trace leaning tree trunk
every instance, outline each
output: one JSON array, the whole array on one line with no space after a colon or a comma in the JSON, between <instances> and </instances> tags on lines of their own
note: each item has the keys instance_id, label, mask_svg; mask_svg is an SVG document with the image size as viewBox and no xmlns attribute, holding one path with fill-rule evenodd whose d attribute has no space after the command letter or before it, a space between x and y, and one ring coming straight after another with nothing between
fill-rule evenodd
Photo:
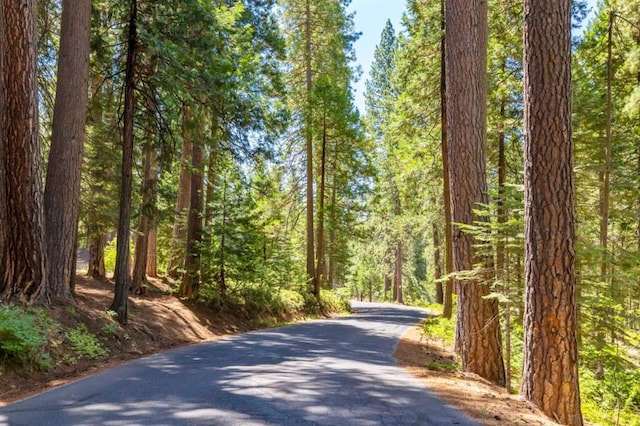
<instances>
[{"instance_id":1,"label":"leaning tree trunk","mask_svg":"<svg viewBox=\"0 0 640 426\"><path fill-rule=\"evenodd\" d=\"M575 237L573 181L573 145L571 137L571 0L525 0L524 51L525 105L525 273L526 299L524 325L524 361L521 391L525 398L541 408L546 414L563 424L582 425L578 379L578 366L575 270Z\"/></svg>"},{"instance_id":2,"label":"leaning tree trunk","mask_svg":"<svg viewBox=\"0 0 640 426\"><path fill-rule=\"evenodd\" d=\"M448 148L457 155L449 157L449 170L451 189L452 222L470 225L487 220L474 213L479 204L488 204L486 177L486 100L487 8L486 0L448 0L446 4L446 84ZM454 268L456 272L473 270L476 265L484 263L487 271L480 278L456 280L458 299L456 330L456 347L461 357L463 371L475 373L499 385L504 385L505 375L502 353L498 303L496 299L485 299L491 293L488 270L492 267L490 258L477 252L475 238L456 226L453 232Z\"/></svg>"},{"instance_id":3,"label":"leaning tree trunk","mask_svg":"<svg viewBox=\"0 0 640 426\"><path fill-rule=\"evenodd\" d=\"M1 85L0 102L2 106L0 118L0 142L3 146L0 159L1 182L0 217L3 221L0 225L3 229L0 257L0 301L16 301L29 304L48 303L47 259L44 235L44 221L41 184L41 154L38 131L38 112L36 58L36 0L0 0L0 11L3 33L0 43L1 64L0 73Z\"/></svg>"},{"instance_id":4,"label":"leaning tree trunk","mask_svg":"<svg viewBox=\"0 0 640 426\"><path fill-rule=\"evenodd\" d=\"M77 227L80 199L80 189L86 117L87 112L91 14L91 0L70 1L64 0L62 4L62 15L56 93L53 117L52 136L44 196L44 204L47 252L49 259L49 283L52 295L63 300L70 300L73 296L72 291L76 268L75 262L76 254Z\"/></svg>"},{"instance_id":5,"label":"leaning tree trunk","mask_svg":"<svg viewBox=\"0 0 640 426\"><path fill-rule=\"evenodd\" d=\"M122 150L122 168L119 221L117 239L115 277L115 293L113 303L109 309L116 312L118 321L123 324L127 324L128 304L128 293L131 280L129 268L130 258L129 240L131 207L132 181L134 146L133 124L135 104L135 72L137 52L137 0L130 0L130 18L128 36L127 56L125 86L125 96Z\"/></svg>"}]
</instances>

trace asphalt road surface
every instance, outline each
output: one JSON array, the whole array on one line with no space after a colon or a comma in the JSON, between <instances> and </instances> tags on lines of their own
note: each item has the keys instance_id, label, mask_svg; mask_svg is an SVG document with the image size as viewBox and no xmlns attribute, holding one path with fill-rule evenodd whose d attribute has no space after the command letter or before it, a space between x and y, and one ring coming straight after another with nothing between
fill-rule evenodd
<instances>
[{"instance_id":1,"label":"asphalt road surface","mask_svg":"<svg viewBox=\"0 0 640 426\"><path fill-rule=\"evenodd\" d=\"M239 335L213 342L184 347L135 361L13 404L0 409L0 425L243 425L475 425L479 424L433 395L418 381L398 367L392 356L400 336L425 316L425 311L401 306L359 303L354 305L358 313L344 318L316 321Z\"/></svg>"}]
</instances>

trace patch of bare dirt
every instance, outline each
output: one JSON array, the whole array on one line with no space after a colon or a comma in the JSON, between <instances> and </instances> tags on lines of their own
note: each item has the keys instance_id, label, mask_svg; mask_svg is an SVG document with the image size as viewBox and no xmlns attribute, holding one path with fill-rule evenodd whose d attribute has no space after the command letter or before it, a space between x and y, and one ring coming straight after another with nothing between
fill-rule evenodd
<instances>
[{"instance_id":1,"label":"patch of bare dirt","mask_svg":"<svg viewBox=\"0 0 640 426\"><path fill-rule=\"evenodd\" d=\"M557 425L529 403L517 396L506 393L505 389L491 384L476 375L463 373L457 371L452 348L448 347L440 342L430 340L427 342L422 335L420 327L413 327L402 337L394 355L401 366L421 381L434 393L438 395L449 404L465 412L478 421L486 425Z\"/></svg>"},{"instance_id":2,"label":"patch of bare dirt","mask_svg":"<svg viewBox=\"0 0 640 426\"><path fill-rule=\"evenodd\" d=\"M259 328L263 326L241 308L216 310L188 301L183 301L171 294L169 282L151 279L144 296L129 295L128 325L120 326L106 312L113 299L113 284L107 280L95 280L78 274L76 282L76 306L54 306L49 309L48 315L62 325L58 339L51 344L50 352L56 364L51 368L43 371L30 371L9 366L0 372L0 406L99 371L116 366L130 360L179 346L217 339L228 335ZM84 323L88 331L96 335L101 343L108 351L108 355L98 359L77 356L64 336L64 332L75 328Z\"/></svg>"}]
</instances>

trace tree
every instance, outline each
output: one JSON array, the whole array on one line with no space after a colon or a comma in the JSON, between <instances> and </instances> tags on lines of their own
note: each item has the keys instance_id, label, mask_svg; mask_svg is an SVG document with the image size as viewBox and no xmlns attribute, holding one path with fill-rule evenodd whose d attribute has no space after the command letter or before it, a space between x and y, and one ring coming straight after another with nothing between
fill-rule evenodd
<instances>
[{"instance_id":1,"label":"tree","mask_svg":"<svg viewBox=\"0 0 640 426\"><path fill-rule=\"evenodd\" d=\"M48 303L47 257L44 236L44 219L40 173L41 155L38 131L38 111L36 57L36 0L26 0L14 1L4 0L0 3L1 43L0 51L2 55L0 73L2 92L0 96L2 103L0 122L0 140L3 147L0 152L1 172L0 206L2 223L0 263L0 300L7 301L14 300L29 304Z\"/></svg>"},{"instance_id":2,"label":"tree","mask_svg":"<svg viewBox=\"0 0 640 426\"><path fill-rule=\"evenodd\" d=\"M525 277L526 286L524 364L521 390L525 398L537 405L548 415L564 424L582 425L578 379L575 289L575 272L573 174L573 148L571 136L571 0L526 0L524 33L525 109Z\"/></svg>"},{"instance_id":3,"label":"tree","mask_svg":"<svg viewBox=\"0 0 640 426\"><path fill-rule=\"evenodd\" d=\"M62 17L55 106L54 107L52 137L48 163L44 199L45 223L47 251L49 259L49 285L53 296L66 300L72 298L75 275L77 228L80 200L80 190L86 115L87 111L90 42L91 0L85 0L73 2L66 0L62 2Z\"/></svg>"},{"instance_id":4,"label":"tree","mask_svg":"<svg viewBox=\"0 0 640 426\"><path fill-rule=\"evenodd\" d=\"M487 220L474 213L481 203L486 205L488 200L485 166L486 126L486 96L487 2L480 0L468 1L450 0L446 4L446 45L447 135L451 154L449 164L452 216L453 223L470 225ZM458 303L456 330L456 346L461 357L463 369L477 374L497 384L504 384L505 376L502 354L497 300L486 298L491 290L488 281L492 266L491 260L476 252L473 235L463 232L460 226L455 226L453 232L453 247L456 272L473 270L475 264L484 263L485 269L484 276L471 278L458 276L456 280Z\"/></svg>"},{"instance_id":5,"label":"tree","mask_svg":"<svg viewBox=\"0 0 640 426\"><path fill-rule=\"evenodd\" d=\"M124 110L122 144L122 159L120 201L120 209L117 239L116 265L114 274L115 282L115 291L113 303L109 309L117 313L117 320L123 324L127 324L128 308L128 295L131 279L129 267L130 259L130 250L129 245L131 220L131 202L134 147L135 84L137 53L137 10L137 0L130 0L129 28L128 28Z\"/></svg>"}]
</instances>

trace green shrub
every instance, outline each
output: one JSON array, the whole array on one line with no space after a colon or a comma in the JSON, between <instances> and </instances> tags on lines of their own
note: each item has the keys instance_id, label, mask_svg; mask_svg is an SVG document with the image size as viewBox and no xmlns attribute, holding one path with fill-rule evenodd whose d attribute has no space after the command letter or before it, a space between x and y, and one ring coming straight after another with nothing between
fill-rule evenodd
<instances>
[{"instance_id":1,"label":"green shrub","mask_svg":"<svg viewBox=\"0 0 640 426\"><path fill-rule=\"evenodd\" d=\"M347 298L341 296L334 291L326 290L321 290L320 296L322 312L327 313L350 312L351 308L350 304Z\"/></svg>"},{"instance_id":2,"label":"green shrub","mask_svg":"<svg viewBox=\"0 0 640 426\"><path fill-rule=\"evenodd\" d=\"M278 302L280 306L281 311L286 315L296 315L302 312L304 308L305 302L304 297L299 293L295 291L283 289L277 294Z\"/></svg>"},{"instance_id":3,"label":"green shrub","mask_svg":"<svg viewBox=\"0 0 640 426\"><path fill-rule=\"evenodd\" d=\"M455 335L455 323L453 319L448 319L440 317L429 317L424 321L423 326L422 334L429 339L441 341L448 344L453 344Z\"/></svg>"},{"instance_id":4,"label":"green shrub","mask_svg":"<svg viewBox=\"0 0 640 426\"><path fill-rule=\"evenodd\" d=\"M43 369L51 366L51 358L48 352L48 343L52 334L57 330L58 326L47 317L44 311L31 308L26 309L9 305L0 306L0 366L9 360L27 367Z\"/></svg>"},{"instance_id":5,"label":"green shrub","mask_svg":"<svg viewBox=\"0 0 640 426\"><path fill-rule=\"evenodd\" d=\"M77 328L70 330L65 333L65 336L71 343L75 352L80 356L85 356L91 359L95 359L107 355L108 349L104 348L95 335L89 332L84 324L80 324Z\"/></svg>"}]
</instances>

